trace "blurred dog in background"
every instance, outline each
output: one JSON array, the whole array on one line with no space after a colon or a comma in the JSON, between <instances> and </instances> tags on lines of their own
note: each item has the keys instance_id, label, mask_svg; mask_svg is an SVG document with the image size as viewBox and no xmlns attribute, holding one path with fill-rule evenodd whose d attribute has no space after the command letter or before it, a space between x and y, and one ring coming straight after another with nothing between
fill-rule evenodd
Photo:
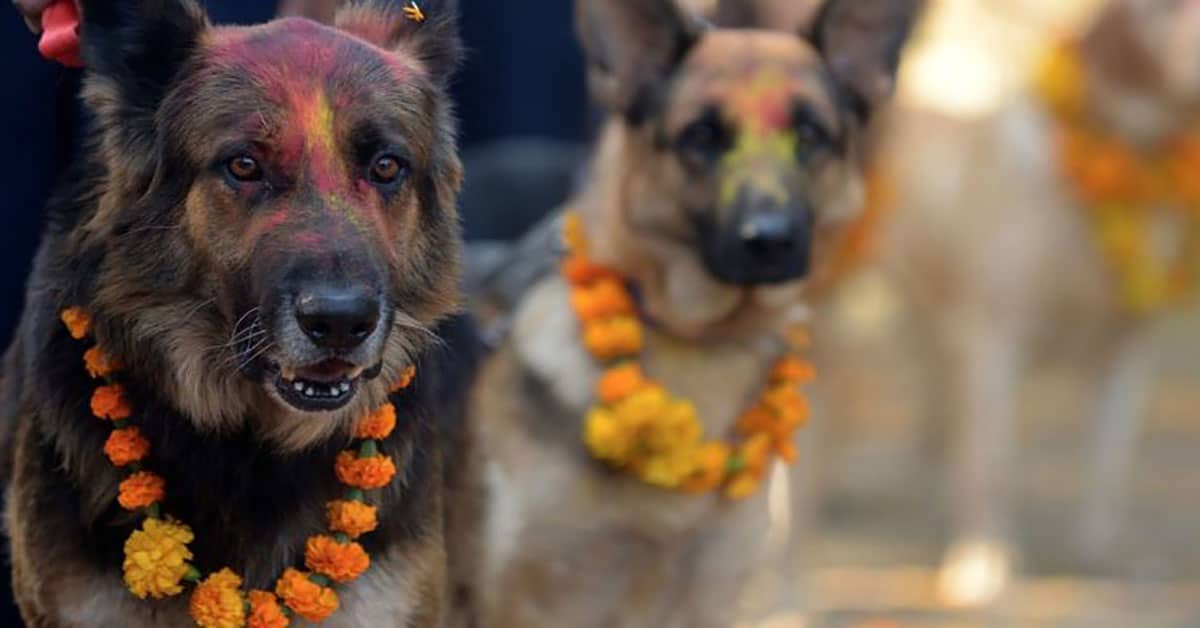
<instances>
[{"instance_id":1,"label":"blurred dog in background","mask_svg":"<svg viewBox=\"0 0 1200 628\"><path fill-rule=\"evenodd\" d=\"M583 191L569 204L589 238L592 259L628 278L646 326L645 367L666 389L695 402L706 434L728 436L781 353L779 337L803 302L806 285L826 271L827 259L862 202L861 138L872 113L890 94L899 53L918 9L915 2L829 0L807 30L780 33L741 20L739 30L706 26L667 0L589 0L578 4L578 27L590 65L590 86L608 114ZM769 523L764 490L739 503L714 494L690 495L649 486L591 459L583 445L585 420L601 370L587 350L563 279L535 277L532 289L516 291L511 329L482 374L471 414L484 450L485 537L480 589L487 626L729 626L736 616L743 586L763 560L759 550ZM717 15L751 15L720 8Z\"/></svg>"},{"instance_id":2,"label":"blurred dog in background","mask_svg":"<svg viewBox=\"0 0 1200 628\"><path fill-rule=\"evenodd\" d=\"M1194 294L1200 274L1200 197L1194 182L1200 163L1196 125L1200 111L1200 3L1166 0L1113 0L1083 37L1054 48L1027 91L996 115L979 122L950 121L925 112L898 110L892 115L880 154L882 169L895 185L897 218L887 234L886 263L933 345L941 415L962 423L950 445L950 493L954 540L943 568L942 588L950 599L968 603L991 600L1004 586L1013 558L1011 521L1015 431L1021 374L1040 354L1071 355L1094 373L1094 441L1077 538L1086 557L1101 558L1114 544L1120 519L1119 501L1132 466L1148 380L1145 335L1155 321Z\"/></svg>"}]
</instances>

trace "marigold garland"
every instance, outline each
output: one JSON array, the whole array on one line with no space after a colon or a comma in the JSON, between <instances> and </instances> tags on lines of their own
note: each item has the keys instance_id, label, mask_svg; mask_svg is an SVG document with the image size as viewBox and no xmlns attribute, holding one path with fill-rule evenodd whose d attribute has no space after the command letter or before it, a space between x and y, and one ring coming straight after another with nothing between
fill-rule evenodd
<instances>
[{"instance_id":1,"label":"marigold garland","mask_svg":"<svg viewBox=\"0 0 1200 628\"><path fill-rule=\"evenodd\" d=\"M104 446L104 452L114 466L121 467L143 460L149 454L150 444L141 434L139 428L135 427L118 428L111 433Z\"/></svg>"},{"instance_id":2,"label":"marigold garland","mask_svg":"<svg viewBox=\"0 0 1200 628\"><path fill-rule=\"evenodd\" d=\"M1086 213L1099 248L1117 281L1119 297L1126 309L1136 314L1147 314L1192 299L1200 285L1200 176L1200 132L1189 129L1169 138L1156 147L1139 149L1111 132L1093 119L1087 105L1087 80L1077 44L1070 42L1055 47L1043 62L1034 84L1054 117L1054 134L1061 174ZM1159 223L1178 222L1179 249L1162 255L1157 241Z\"/></svg>"},{"instance_id":3,"label":"marigold garland","mask_svg":"<svg viewBox=\"0 0 1200 628\"><path fill-rule=\"evenodd\" d=\"M242 628L246 622L246 604L241 591L242 579L229 569L224 568L198 584L190 599L189 610L196 624L202 628Z\"/></svg>"},{"instance_id":4,"label":"marigold garland","mask_svg":"<svg viewBox=\"0 0 1200 628\"><path fill-rule=\"evenodd\" d=\"M596 384L597 405L590 409L584 421L583 441L594 458L630 473L649 485L698 493L723 489L726 497L739 500L756 493L775 455L790 464L797 456L793 435L808 419L808 405L798 387L814 380L814 368L795 354L808 345L807 335L801 330L788 330L785 339L790 351L771 368L764 393L738 421L737 434L744 440L737 446L704 439L703 427L691 402L677 398L646 374L637 361L645 343L643 326L636 312L635 303L619 274L592 261L587 254L587 240L580 217L570 212L563 223L563 239L569 253L560 269L570 288L570 304L581 324L583 344L592 355L607 366Z\"/></svg>"},{"instance_id":5,"label":"marigold garland","mask_svg":"<svg viewBox=\"0 0 1200 628\"><path fill-rule=\"evenodd\" d=\"M312 622L321 622L337 610L339 603L338 595L330 588L314 582L309 575L289 567L277 582L275 592L285 605L302 618Z\"/></svg>"},{"instance_id":6,"label":"marigold garland","mask_svg":"<svg viewBox=\"0 0 1200 628\"><path fill-rule=\"evenodd\" d=\"M177 595L183 591L181 583L190 570L188 563L193 557L188 545L194 539L190 528L175 522L152 518L146 518L141 529L133 532L125 542L123 568L125 585L137 597L143 599L150 597L159 598Z\"/></svg>"},{"instance_id":7,"label":"marigold garland","mask_svg":"<svg viewBox=\"0 0 1200 628\"><path fill-rule=\"evenodd\" d=\"M335 582L342 583L354 580L369 568L370 558L361 545L355 542L342 542L330 536L318 535L309 538L306 543L305 554L305 565L314 572L326 576Z\"/></svg>"},{"instance_id":8,"label":"marigold garland","mask_svg":"<svg viewBox=\"0 0 1200 628\"><path fill-rule=\"evenodd\" d=\"M193 533L187 526L158 514L167 491L163 477L140 467L151 453L151 445L138 426L128 424L134 412L124 385L114 381L124 364L97 344L84 351L83 364L90 377L105 382L95 388L89 403L93 415L114 425L102 449L115 467L129 470L118 486L117 501L123 509L144 514L141 527L131 533L124 544L123 579L130 592L138 598L164 598L181 594L188 583L196 585L189 602L189 613L197 625L206 628L286 628L292 614L311 622L321 622L338 609L338 597L331 584L351 582L370 567L370 556L355 539L378 528L377 508L366 503L364 491L386 487L397 473L393 459L379 451L380 442L392 434L397 424L396 408L388 402L359 420L353 434L359 442L357 451L343 451L336 459L334 474L347 486L344 497L327 503L327 523L333 535L317 534L307 539L304 560L311 573L288 568L275 583L275 591L244 591L242 577L226 567L205 577L191 565ZM91 331L91 315L81 307L69 307L60 316L71 337L83 341ZM417 371L411 367L404 369L389 392L396 393L412 385Z\"/></svg>"},{"instance_id":9,"label":"marigold garland","mask_svg":"<svg viewBox=\"0 0 1200 628\"><path fill-rule=\"evenodd\" d=\"M258 590L252 590L247 595L250 610L247 624L247 628L286 628L289 623L289 619L274 593Z\"/></svg>"}]
</instances>

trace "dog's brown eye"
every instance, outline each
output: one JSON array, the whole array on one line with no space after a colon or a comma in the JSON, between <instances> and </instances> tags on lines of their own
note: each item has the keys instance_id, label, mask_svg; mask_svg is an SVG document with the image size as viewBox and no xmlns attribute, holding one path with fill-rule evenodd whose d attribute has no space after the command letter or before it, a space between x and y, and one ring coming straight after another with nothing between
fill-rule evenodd
<instances>
[{"instance_id":1,"label":"dog's brown eye","mask_svg":"<svg viewBox=\"0 0 1200 628\"><path fill-rule=\"evenodd\" d=\"M370 178L372 182L384 185L395 183L401 176L406 168L399 158L390 155L386 155L376 159L372 165L370 172Z\"/></svg>"},{"instance_id":2,"label":"dog's brown eye","mask_svg":"<svg viewBox=\"0 0 1200 628\"><path fill-rule=\"evenodd\" d=\"M258 162L253 158L246 155L241 155L230 160L227 165L228 171L236 180L244 182L251 182L261 180L262 176L262 171Z\"/></svg>"}]
</instances>

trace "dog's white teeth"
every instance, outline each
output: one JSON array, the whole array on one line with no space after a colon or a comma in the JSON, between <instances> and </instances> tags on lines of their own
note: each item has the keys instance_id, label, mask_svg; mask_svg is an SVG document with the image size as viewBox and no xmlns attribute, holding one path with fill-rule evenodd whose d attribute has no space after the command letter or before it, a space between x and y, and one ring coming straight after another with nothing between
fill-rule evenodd
<instances>
[{"instance_id":1,"label":"dog's white teeth","mask_svg":"<svg viewBox=\"0 0 1200 628\"><path fill-rule=\"evenodd\" d=\"M305 389L304 393L305 395L310 397L315 396L315 391L313 388L309 387Z\"/></svg>"},{"instance_id":2,"label":"dog's white teeth","mask_svg":"<svg viewBox=\"0 0 1200 628\"><path fill-rule=\"evenodd\" d=\"M304 384L299 382L295 382L293 385L294 390L298 392L303 392L305 388Z\"/></svg>"},{"instance_id":3,"label":"dog's white teeth","mask_svg":"<svg viewBox=\"0 0 1200 628\"><path fill-rule=\"evenodd\" d=\"M339 386L341 392L345 393L350 391L351 387L350 383L348 382L342 382Z\"/></svg>"},{"instance_id":4,"label":"dog's white teeth","mask_svg":"<svg viewBox=\"0 0 1200 628\"><path fill-rule=\"evenodd\" d=\"M339 395L339 389L338 385L334 384L329 387L328 396L334 397Z\"/></svg>"},{"instance_id":5,"label":"dog's white teeth","mask_svg":"<svg viewBox=\"0 0 1200 628\"><path fill-rule=\"evenodd\" d=\"M350 371L348 375L348 379L352 380L357 378L365 371L365 367L358 366L354 368Z\"/></svg>"}]
</instances>

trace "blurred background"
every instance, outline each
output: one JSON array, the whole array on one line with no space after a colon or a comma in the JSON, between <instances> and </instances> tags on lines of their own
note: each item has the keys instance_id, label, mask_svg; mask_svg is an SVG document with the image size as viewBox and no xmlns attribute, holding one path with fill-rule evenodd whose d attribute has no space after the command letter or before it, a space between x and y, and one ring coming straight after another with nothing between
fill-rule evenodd
<instances>
[{"instance_id":1,"label":"blurred background","mask_svg":"<svg viewBox=\"0 0 1200 628\"><path fill-rule=\"evenodd\" d=\"M1077 550L1081 495L1088 474L1089 395L1080 365L1056 364L1026 373L1020 397L1011 548L988 548L952 574L940 569L951 537L944 447L955 422L933 422L916 394L911 313L885 274L868 266L844 281L828 305L827 326L839 359L823 368L818 415L805 436L803 484L791 485L804 509L786 517L800 532L793 547L804 568L777 585L806 612L781 612L746 627L1041 626L1200 626L1200 357L1199 317L1174 316L1152 334L1156 374L1122 505L1124 523L1102 557L1082 557ZM456 86L469 179L463 197L466 233L473 240L510 239L567 198L581 169L597 117L587 104L580 55L571 30L571 3L564 0L526 0L520 3L463 0L464 31L471 54ZM1052 41L1086 30L1107 0L932 0L904 60L896 107L971 125L989 120L1021 95L1042 52ZM2 244L5 278L0 304L0 330L6 340L18 313L21 288L39 228L39 204L74 150L76 77L36 58L33 40L13 12L0 9L0 42L14 88L0 108L0 130L13 146L28 147L4 157L8 208ZM218 20L245 23L265 20L276 10L272 3L214 2L208 2ZM1191 0L1120 0L1135 3L1183 4Z\"/></svg>"}]
</instances>

